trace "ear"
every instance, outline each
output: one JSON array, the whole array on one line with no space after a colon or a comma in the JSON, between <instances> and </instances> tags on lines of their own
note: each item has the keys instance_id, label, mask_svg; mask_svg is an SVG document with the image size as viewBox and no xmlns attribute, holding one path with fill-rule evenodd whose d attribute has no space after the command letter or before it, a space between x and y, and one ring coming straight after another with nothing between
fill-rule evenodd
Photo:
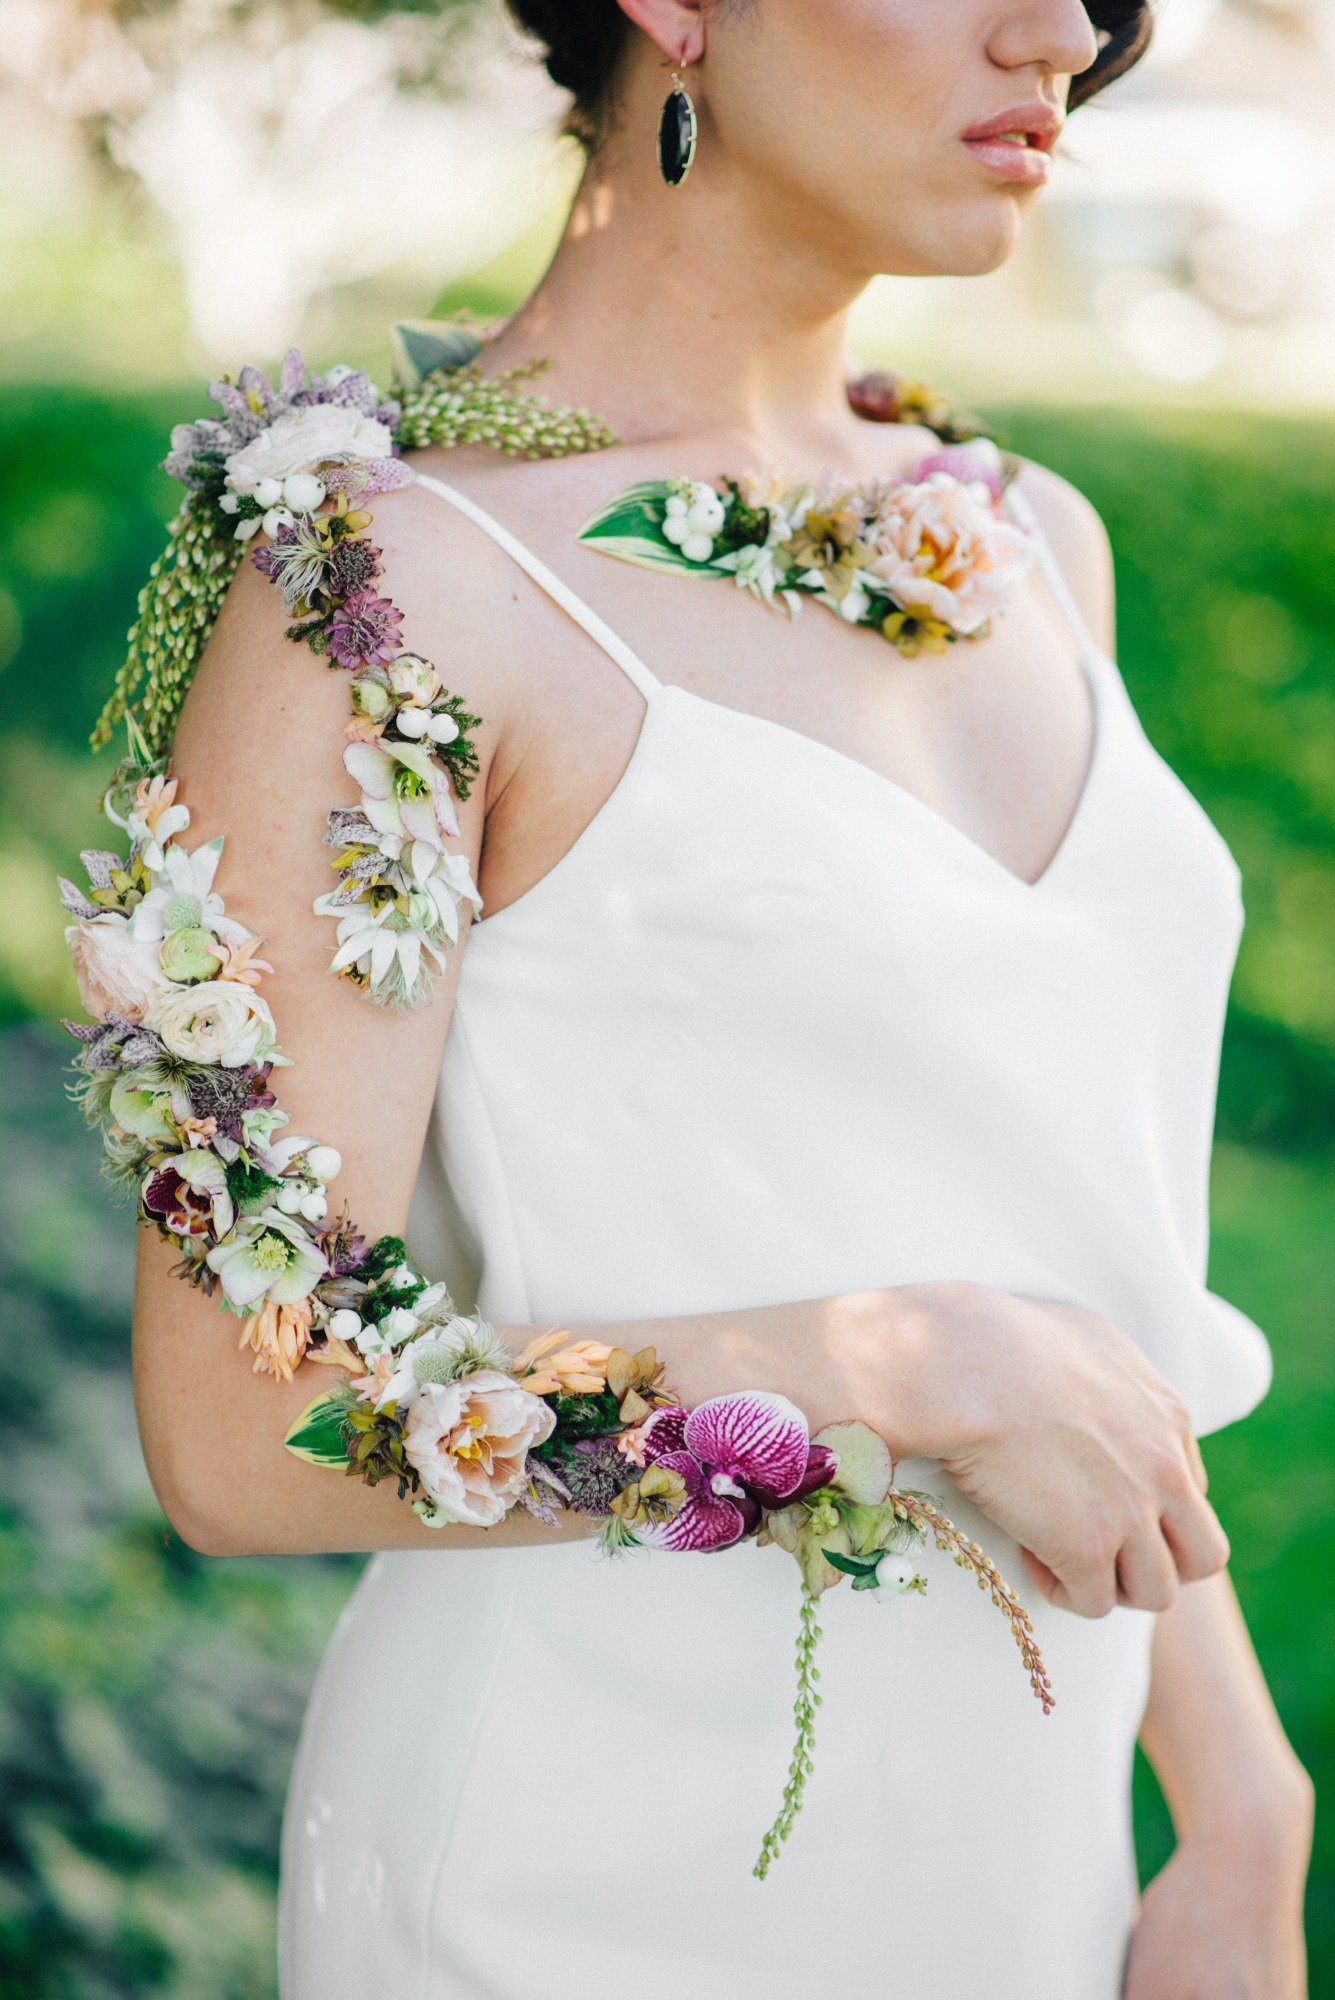
<instances>
[{"instance_id":1,"label":"ear","mask_svg":"<svg viewBox=\"0 0 1335 2000\"><path fill-rule=\"evenodd\" d=\"M667 61L681 68L698 61L703 57L705 42L704 17L709 0L617 0L622 11L663 53Z\"/></svg>"}]
</instances>

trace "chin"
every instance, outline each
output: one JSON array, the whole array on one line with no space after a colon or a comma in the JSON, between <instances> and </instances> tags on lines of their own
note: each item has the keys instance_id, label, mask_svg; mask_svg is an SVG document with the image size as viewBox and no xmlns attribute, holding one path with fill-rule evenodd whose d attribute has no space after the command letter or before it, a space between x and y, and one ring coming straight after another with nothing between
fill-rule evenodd
<instances>
[{"instance_id":1,"label":"chin","mask_svg":"<svg viewBox=\"0 0 1335 2000\"><path fill-rule=\"evenodd\" d=\"M967 213L938 217L932 229L923 233L922 240L906 244L903 238L881 244L882 258L877 267L884 275L977 277L994 271L1007 261L1015 249L1028 203L1010 191L989 197L984 203L970 202Z\"/></svg>"}]
</instances>

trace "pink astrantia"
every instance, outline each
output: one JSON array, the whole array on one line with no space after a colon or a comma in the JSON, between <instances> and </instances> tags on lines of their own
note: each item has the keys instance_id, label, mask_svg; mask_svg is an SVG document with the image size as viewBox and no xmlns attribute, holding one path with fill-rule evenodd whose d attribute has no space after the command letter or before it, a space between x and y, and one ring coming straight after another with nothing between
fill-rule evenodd
<instances>
[{"instance_id":1,"label":"pink astrantia","mask_svg":"<svg viewBox=\"0 0 1335 2000\"><path fill-rule=\"evenodd\" d=\"M837 1460L827 1448L811 1443L806 1417L788 1398L764 1392L743 1392L709 1399L689 1413L675 1405L656 1410L643 1427L642 1440L646 1462L680 1474L686 1489L686 1501L667 1521L637 1530L642 1539L662 1548L679 1551L713 1551L736 1542L757 1527L763 1508L786 1504L814 1490L833 1476Z\"/></svg>"},{"instance_id":2,"label":"pink astrantia","mask_svg":"<svg viewBox=\"0 0 1335 2000\"><path fill-rule=\"evenodd\" d=\"M388 598L379 596L369 588L356 592L335 610L326 628L328 654L339 666L351 670L361 669L395 657L402 649L401 627L403 615Z\"/></svg>"},{"instance_id":3,"label":"pink astrantia","mask_svg":"<svg viewBox=\"0 0 1335 2000\"><path fill-rule=\"evenodd\" d=\"M909 477L913 483L921 482L935 472L945 472L967 484L979 483L986 486L994 503L999 505L1004 490L1001 455L995 444L989 438L977 438L964 443L943 446L927 454L915 466Z\"/></svg>"}]
</instances>

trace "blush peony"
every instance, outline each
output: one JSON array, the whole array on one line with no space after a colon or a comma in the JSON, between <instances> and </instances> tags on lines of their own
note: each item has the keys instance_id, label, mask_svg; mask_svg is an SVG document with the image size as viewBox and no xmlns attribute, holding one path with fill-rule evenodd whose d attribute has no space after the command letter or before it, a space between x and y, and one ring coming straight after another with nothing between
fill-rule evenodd
<instances>
[{"instance_id":1,"label":"blush peony","mask_svg":"<svg viewBox=\"0 0 1335 2000\"><path fill-rule=\"evenodd\" d=\"M64 931L83 1006L91 1017L99 1020L114 1012L133 1022L141 1021L154 997L167 990L168 982L160 967L158 943L132 935L125 917L116 911L80 920Z\"/></svg>"},{"instance_id":2,"label":"blush peony","mask_svg":"<svg viewBox=\"0 0 1335 2000\"><path fill-rule=\"evenodd\" d=\"M1034 552L1025 531L997 516L975 484L966 484L948 472L937 470L916 484L896 484L889 489L867 534L875 549L869 567L905 610L921 610L963 636L977 632L1003 604L1034 563Z\"/></svg>"},{"instance_id":3,"label":"blush peony","mask_svg":"<svg viewBox=\"0 0 1335 2000\"><path fill-rule=\"evenodd\" d=\"M549 1437L555 1425L555 1414L542 1399L518 1387L511 1377L499 1371L482 1369L451 1383L425 1382L411 1406L405 1424L404 1449L440 1522L489 1527L501 1521L526 1484L526 1460L529 1449Z\"/></svg>"}]
</instances>

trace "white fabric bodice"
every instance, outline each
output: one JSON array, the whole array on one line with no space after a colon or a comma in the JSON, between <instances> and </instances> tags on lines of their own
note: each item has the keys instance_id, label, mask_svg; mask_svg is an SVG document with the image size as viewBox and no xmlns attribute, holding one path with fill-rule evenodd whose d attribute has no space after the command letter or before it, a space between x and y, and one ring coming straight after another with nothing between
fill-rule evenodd
<instances>
[{"instance_id":1,"label":"white fabric bodice","mask_svg":"<svg viewBox=\"0 0 1335 2000\"><path fill-rule=\"evenodd\" d=\"M552 573L461 493L421 474L418 478L499 541L636 682L648 707L625 774L573 847L533 888L471 929L412 1223L414 1248L494 1321L545 1323L703 1312L932 1279L963 1278L1095 1308L1125 1328L1188 1402L1200 1434L1245 1415L1269 1386L1269 1348L1253 1322L1206 1288L1208 1175L1222 1018L1243 920L1237 867L1221 835L1144 736L1114 662L1093 643L1030 510L1012 486L1007 505L1035 533L1040 561L1077 634L1094 704L1095 741L1086 784L1060 850L1030 885L894 781L802 732L659 681Z\"/></svg>"}]
</instances>

